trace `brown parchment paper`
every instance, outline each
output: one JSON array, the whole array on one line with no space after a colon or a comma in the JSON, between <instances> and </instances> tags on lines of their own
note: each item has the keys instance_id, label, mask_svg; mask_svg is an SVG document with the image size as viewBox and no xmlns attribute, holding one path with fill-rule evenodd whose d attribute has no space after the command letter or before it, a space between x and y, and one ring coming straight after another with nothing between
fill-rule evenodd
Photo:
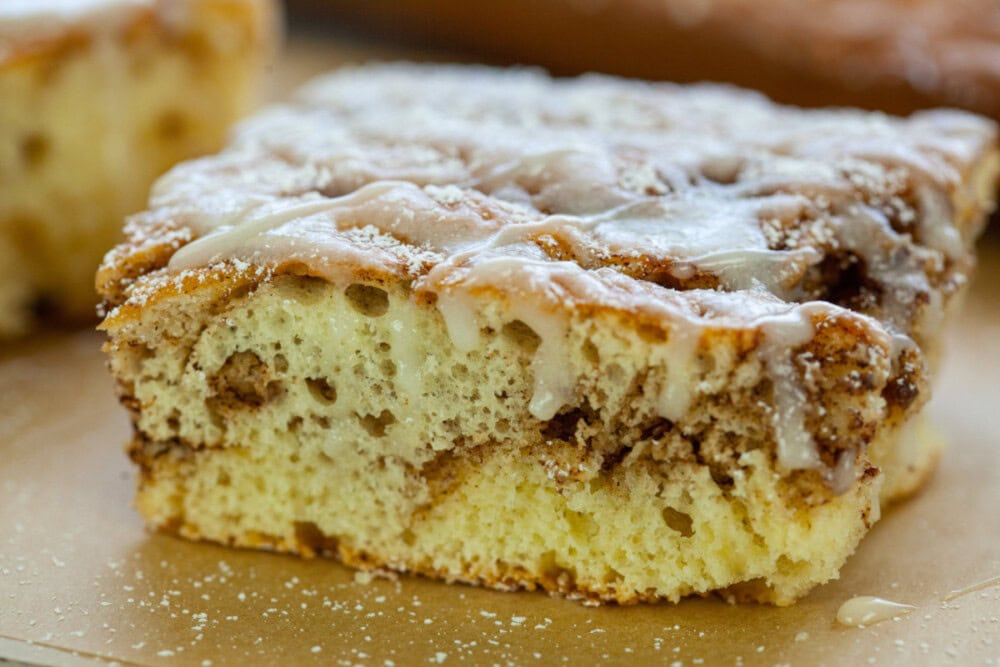
<instances>
[{"instance_id":1,"label":"brown parchment paper","mask_svg":"<svg viewBox=\"0 0 1000 667\"><path fill-rule=\"evenodd\" d=\"M952 329L946 364L930 411L952 444L931 484L912 501L887 511L835 582L819 588L794 607L733 606L716 599L693 599L677 604L593 608L536 593L501 593L407 577L367 581L337 563L234 550L147 533L130 505L135 478L122 450L128 435L128 420L115 401L96 333L60 334L0 349L0 657L52 665L119 663L149 665L311 664L414 665L440 664L883 665L1000 665L1000 587L991 587L945 602L948 592L1000 575L1000 262L1000 240L982 249L984 258L963 317ZM364 45L332 45L298 37L279 69L282 93L311 73L374 55ZM834 620L838 605L854 595L876 595L918 606L911 615L862 629L839 627Z\"/></svg>"}]
</instances>

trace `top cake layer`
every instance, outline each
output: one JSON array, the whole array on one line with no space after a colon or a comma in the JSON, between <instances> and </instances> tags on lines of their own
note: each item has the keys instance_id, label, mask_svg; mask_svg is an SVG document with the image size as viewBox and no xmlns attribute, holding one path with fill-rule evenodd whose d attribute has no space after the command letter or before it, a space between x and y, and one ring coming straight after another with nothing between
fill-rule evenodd
<instances>
[{"instance_id":1,"label":"top cake layer","mask_svg":"<svg viewBox=\"0 0 1000 667\"><path fill-rule=\"evenodd\" d=\"M870 370L889 375L886 402L910 415L925 382L924 357L909 339L934 347L945 306L965 280L974 260L970 249L994 193L998 162L992 123L960 112L922 113L907 120L851 111L804 111L776 106L760 96L728 88L655 85L604 78L553 80L535 72L446 67L384 66L344 71L311 84L290 105L273 108L242 125L229 148L216 156L180 165L157 183L148 211L130 219L125 243L107 255L97 281L111 312L104 326L113 333L160 300L223 282L243 292L279 273L309 275L339 284L405 285L413 299L437 308L457 350L474 350L480 342L483 309L493 307L526 324L540 339L531 364L535 384L529 410L537 420L548 420L574 401L575 383L564 342L572 319L610 310L629 328L646 328L662 345L667 375L654 397L660 417L681 421L700 390L692 368L701 351L738 356L738 337L757 351L772 387L778 460L786 470L824 466L805 405L811 380L791 354L814 342L829 357L859 353ZM872 391L860 374L849 383L856 391Z\"/></svg>"},{"instance_id":2,"label":"top cake layer","mask_svg":"<svg viewBox=\"0 0 1000 667\"><path fill-rule=\"evenodd\" d=\"M972 263L971 245L991 200L996 167L994 126L987 121L961 112L934 111L903 119L852 111L806 111L776 106L758 95L729 88L655 85L597 77L556 81L532 71L386 66L344 71L314 82L290 105L273 108L242 126L227 151L177 168L157 184L149 211L131 221L128 243L110 254L99 280L110 302L135 273L168 267L173 272L234 260L332 278L345 273L408 279L416 291L445 292L458 285L543 291L552 283L568 284L580 299L615 299L656 308L666 297L657 288L753 293L749 301L829 301L876 317L895 331L921 338L933 337L945 298L959 287ZM711 310L718 298L702 291L694 300Z\"/></svg>"}]
</instances>

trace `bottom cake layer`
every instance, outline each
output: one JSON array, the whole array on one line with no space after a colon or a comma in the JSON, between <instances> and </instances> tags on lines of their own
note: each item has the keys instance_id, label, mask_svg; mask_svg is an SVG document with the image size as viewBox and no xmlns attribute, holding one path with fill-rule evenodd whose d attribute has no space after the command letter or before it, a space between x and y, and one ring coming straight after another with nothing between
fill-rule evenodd
<instances>
[{"instance_id":1,"label":"bottom cake layer","mask_svg":"<svg viewBox=\"0 0 1000 667\"><path fill-rule=\"evenodd\" d=\"M355 567L407 571L503 589L538 588L595 601L638 602L717 592L736 599L789 604L817 584L833 579L879 513L879 493L887 479L896 483L896 494L907 491L928 473L938 441L924 435L914 445L921 455L906 462L905 468L869 469L860 486L817 507L791 503L762 451L743 454L737 474L728 477L697 462L663 464L627 458L612 470L586 479L573 479L573 471L588 467L572 446L563 443L524 449L505 445L485 446L458 456L445 452L418 469L344 449L335 460L319 451L300 448L190 448L136 441L131 452L144 469L137 505L152 526L190 538L301 554L334 556Z\"/></svg>"}]
</instances>

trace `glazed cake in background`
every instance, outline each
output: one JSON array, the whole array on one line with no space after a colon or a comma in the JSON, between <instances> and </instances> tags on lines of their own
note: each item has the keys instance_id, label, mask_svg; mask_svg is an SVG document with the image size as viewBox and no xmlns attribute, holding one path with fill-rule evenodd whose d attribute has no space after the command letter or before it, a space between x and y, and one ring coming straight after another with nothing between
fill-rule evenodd
<instances>
[{"instance_id":1,"label":"glazed cake in background","mask_svg":"<svg viewBox=\"0 0 1000 667\"><path fill-rule=\"evenodd\" d=\"M175 162L220 148L229 125L245 112L255 99L276 40L276 7L268 0L6 0L0 4L0 184L0 339L22 334L44 318L66 321L90 321L94 316L93 274L103 254L120 240L123 217L142 208L153 180Z\"/></svg>"},{"instance_id":2,"label":"glazed cake in background","mask_svg":"<svg viewBox=\"0 0 1000 667\"><path fill-rule=\"evenodd\" d=\"M112 372L135 427L130 453L140 470L137 505L150 526L189 538L338 558L353 566L408 571L500 588L539 588L589 600L627 603L715 592L786 605L837 574L886 502L907 495L929 474L938 450L921 423L942 331L974 267L973 244L992 205L999 166L994 125L963 112L935 111L903 119L853 111L801 111L738 89L647 84L599 77L555 81L535 72L398 65L345 70L310 84L290 104L269 109L243 124L223 153L176 167L155 186L148 210L130 219L124 243L108 254L98 275Z\"/></svg>"},{"instance_id":3,"label":"glazed cake in background","mask_svg":"<svg viewBox=\"0 0 1000 667\"><path fill-rule=\"evenodd\" d=\"M538 64L563 75L593 71L651 79L678 81L722 81L757 89L781 102L811 106L857 106L897 113L938 106L961 107L1000 120L1000 4L992 0L619 0L484 0L472 3L461 0L288 0L294 10L328 17L340 25L361 26L391 39L417 39L454 49L463 49L502 63Z\"/></svg>"}]
</instances>

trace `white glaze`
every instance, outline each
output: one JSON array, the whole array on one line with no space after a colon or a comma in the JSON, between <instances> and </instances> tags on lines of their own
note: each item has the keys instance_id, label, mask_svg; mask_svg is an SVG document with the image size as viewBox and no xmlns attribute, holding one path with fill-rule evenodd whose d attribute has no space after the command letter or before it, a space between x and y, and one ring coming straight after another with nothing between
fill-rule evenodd
<instances>
[{"instance_id":1,"label":"white glaze","mask_svg":"<svg viewBox=\"0 0 1000 667\"><path fill-rule=\"evenodd\" d=\"M943 600L950 601L966 595L993 587L1000 586L1000 575L998 575L962 588L951 591Z\"/></svg>"},{"instance_id":2,"label":"white glaze","mask_svg":"<svg viewBox=\"0 0 1000 667\"><path fill-rule=\"evenodd\" d=\"M806 408L808 401L792 357L795 348L809 341L814 333L813 316L829 311L824 304L811 303L798 308L783 316L766 320L761 328L766 337L761 350L773 387L773 409L772 416L778 447L778 460L787 469L805 469L818 467L820 463L819 453L812 435L806 427Z\"/></svg>"},{"instance_id":3,"label":"white glaze","mask_svg":"<svg viewBox=\"0 0 1000 667\"><path fill-rule=\"evenodd\" d=\"M541 342L533 357L530 368L534 378L533 394L529 407L530 413L539 420L551 420L563 406L571 403L575 395L575 376L572 372L572 367L567 348L564 342L568 332L568 323L564 317L554 317L534 308L521 306L515 308L510 312L530 327L539 335Z\"/></svg>"},{"instance_id":4,"label":"white glaze","mask_svg":"<svg viewBox=\"0 0 1000 667\"><path fill-rule=\"evenodd\" d=\"M899 603L872 596L857 596L843 603L837 613L837 620L840 624L850 626L866 626L911 613L916 607L912 605Z\"/></svg>"},{"instance_id":5,"label":"white glaze","mask_svg":"<svg viewBox=\"0 0 1000 667\"><path fill-rule=\"evenodd\" d=\"M656 403L659 415L674 422L679 421L686 413L694 397L691 379L694 375L693 368L702 332L700 327L694 326L689 327L679 326L672 330L666 343L660 348L661 356L656 361L661 364L664 370L664 384L659 387Z\"/></svg>"},{"instance_id":6,"label":"white glaze","mask_svg":"<svg viewBox=\"0 0 1000 667\"><path fill-rule=\"evenodd\" d=\"M932 289L921 267L922 263L939 261L932 251L914 246L909 238L895 232L882 212L865 205L855 205L850 212L849 223L837 228L837 238L842 248L852 251L864 260L868 269L879 278L887 297L882 300L883 318L895 331L907 331L912 329L918 295L925 295L930 299L926 306L916 314L928 334L934 335L942 317L940 301L935 301L936 290Z\"/></svg>"},{"instance_id":7,"label":"white glaze","mask_svg":"<svg viewBox=\"0 0 1000 667\"><path fill-rule=\"evenodd\" d=\"M581 272L575 264L546 262L532 257L498 256L479 261L470 268L464 279L465 289L480 289L503 284L518 295L511 303L506 314L509 320L521 320L539 336L540 343L533 356L530 366L534 379L533 395L529 407L531 414L541 420L551 419L561 408L573 399L576 380L564 341L568 332L569 322L565 313L557 309L558 296L550 293L550 299L539 304L533 296L545 291L555 277L572 280ZM478 305L474 299L449 294L442 303L440 295L438 305L458 349L472 349L479 343L479 327L475 315Z\"/></svg>"},{"instance_id":8,"label":"white glaze","mask_svg":"<svg viewBox=\"0 0 1000 667\"><path fill-rule=\"evenodd\" d=\"M834 467L826 473L825 477L832 491L838 495L844 493L851 488L859 476L859 470L857 464L857 452L854 448L841 451ZM878 516L871 518L873 522L878 520ZM877 497L874 502L878 503Z\"/></svg>"},{"instance_id":9,"label":"white glaze","mask_svg":"<svg viewBox=\"0 0 1000 667\"><path fill-rule=\"evenodd\" d=\"M390 325L390 342L396 363L396 370L393 383L399 388L406 403L411 407L419 400L423 393L423 365L425 357L416 328L416 319L414 311L410 309L389 309L393 319Z\"/></svg>"},{"instance_id":10,"label":"white glaze","mask_svg":"<svg viewBox=\"0 0 1000 667\"><path fill-rule=\"evenodd\" d=\"M477 348L481 339L479 322L477 317L475 300L465 292L439 292L437 307L443 318L451 341L459 351L468 352Z\"/></svg>"}]
</instances>

